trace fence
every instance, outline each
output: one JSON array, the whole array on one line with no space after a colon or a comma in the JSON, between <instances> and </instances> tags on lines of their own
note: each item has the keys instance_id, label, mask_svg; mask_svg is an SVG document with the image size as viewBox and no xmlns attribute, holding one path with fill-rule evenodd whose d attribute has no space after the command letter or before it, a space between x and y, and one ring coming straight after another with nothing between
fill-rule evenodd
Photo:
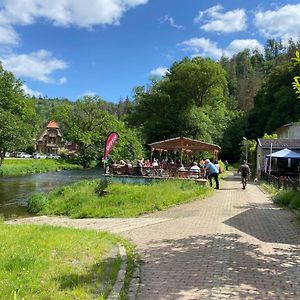
<instances>
[{"instance_id":1,"label":"fence","mask_svg":"<svg viewBox=\"0 0 300 300\"><path fill-rule=\"evenodd\" d=\"M281 188L286 189L292 189L300 191L300 181L299 179L288 176L283 176L277 177L273 175L266 173L263 172L261 175L262 180L266 181L269 185L270 184L279 189Z\"/></svg>"}]
</instances>

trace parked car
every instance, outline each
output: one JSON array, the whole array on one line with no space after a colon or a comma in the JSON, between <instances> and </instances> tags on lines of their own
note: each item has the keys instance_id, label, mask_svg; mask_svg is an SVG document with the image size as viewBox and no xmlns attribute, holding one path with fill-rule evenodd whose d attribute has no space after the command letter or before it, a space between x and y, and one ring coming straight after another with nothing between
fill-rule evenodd
<instances>
[{"instance_id":1,"label":"parked car","mask_svg":"<svg viewBox=\"0 0 300 300\"><path fill-rule=\"evenodd\" d=\"M60 155L54 154L49 154L48 153L47 158L52 159L59 159L62 157Z\"/></svg>"},{"instance_id":2,"label":"parked car","mask_svg":"<svg viewBox=\"0 0 300 300\"><path fill-rule=\"evenodd\" d=\"M33 158L38 159L45 159L48 157L44 154L38 153L34 153L33 156Z\"/></svg>"},{"instance_id":3,"label":"parked car","mask_svg":"<svg viewBox=\"0 0 300 300\"><path fill-rule=\"evenodd\" d=\"M18 152L16 155L17 158L30 158L33 156L25 152Z\"/></svg>"}]
</instances>

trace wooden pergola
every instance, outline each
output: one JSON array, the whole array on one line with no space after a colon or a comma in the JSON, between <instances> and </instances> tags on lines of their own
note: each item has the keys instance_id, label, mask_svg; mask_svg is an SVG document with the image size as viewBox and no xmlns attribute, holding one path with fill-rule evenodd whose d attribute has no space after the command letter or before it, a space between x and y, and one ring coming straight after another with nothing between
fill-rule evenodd
<instances>
[{"instance_id":1,"label":"wooden pergola","mask_svg":"<svg viewBox=\"0 0 300 300\"><path fill-rule=\"evenodd\" d=\"M151 162L152 160L152 156L154 151L157 151L161 153L167 151L179 151L181 155L181 163L182 161L182 156L184 152L188 153L192 153L204 151L208 151L213 153L214 160L215 159L216 159L221 149L221 147L217 145L209 143L184 137L176 137L178 138L174 138L157 142L155 142L148 145L151 147Z\"/></svg>"}]
</instances>

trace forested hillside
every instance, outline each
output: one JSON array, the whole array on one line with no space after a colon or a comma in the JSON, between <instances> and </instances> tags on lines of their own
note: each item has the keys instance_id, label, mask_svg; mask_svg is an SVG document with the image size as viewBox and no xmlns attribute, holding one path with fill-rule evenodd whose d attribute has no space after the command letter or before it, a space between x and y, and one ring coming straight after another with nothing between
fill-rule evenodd
<instances>
[{"instance_id":1,"label":"forested hillside","mask_svg":"<svg viewBox=\"0 0 300 300\"><path fill-rule=\"evenodd\" d=\"M132 160L142 156L145 150L149 150L147 144L156 141L181 136L197 139L218 144L222 147L221 157L231 161L237 161L240 156L240 144L243 138L254 139L261 137L266 133L270 134L277 128L286 123L300 120L300 102L293 88L294 77L300 74L300 66L292 59L300 48L300 42L291 42L287 45L269 39L265 47L264 53L252 52L246 49L230 58L222 57L219 62L204 57L186 58L172 64L164 77L152 81L146 86L137 86L131 99L127 98L115 103L106 102L98 96L84 97L73 102L66 99L30 98L21 90L21 83L10 73L0 68L0 108L2 131L7 137L0 142L1 156L7 151L21 150L32 145L38 133L47 121L54 119L60 123L66 139L74 141L80 146L80 162L88 167L90 161L100 160L99 148L104 147L106 135L111 131L118 131L120 135L119 148L111 153L114 159L126 158ZM8 134L15 136L14 143L8 141Z\"/></svg>"}]
</instances>

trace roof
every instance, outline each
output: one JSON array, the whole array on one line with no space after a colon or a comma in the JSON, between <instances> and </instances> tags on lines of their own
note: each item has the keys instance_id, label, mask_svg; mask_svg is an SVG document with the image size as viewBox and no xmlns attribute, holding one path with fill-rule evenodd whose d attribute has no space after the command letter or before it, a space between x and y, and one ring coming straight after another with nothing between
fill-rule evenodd
<instances>
[{"instance_id":1,"label":"roof","mask_svg":"<svg viewBox=\"0 0 300 300\"><path fill-rule=\"evenodd\" d=\"M300 159L300 153L295 152L286 148L285 149L272 153L266 156L269 156L267 157L284 158L296 158Z\"/></svg>"},{"instance_id":2,"label":"roof","mask_svg":"<svg viewBox=\"0 0 300 300\"><path fill-rule=\"evenodd\" d=\"M300 149L300 139L264 139L260 138L262 139L258 139L258 145L264 149L270 149L272 143L272 149L276 149L280 150L285 148L292 149Z\"/></svg>"},{"instance_id":3,"label":"roof","mask_svg":"<svg viewBox=\"0 0 300 300\"><path fill-rule=\"evenodd\" d=\"M293 123L289 123L282 126L276 129L275 132L279 132L289 127L293 126L297 125L295 126L300 126L300 122L291 122Z\"/></svg>"},{"instance_id":4,"label":"roof","mask_svg":"<svg viewBox=\"0 0 300 300\"><path fill-rule=\"evenodd\" d=\"M53 120L49 121L49 122L46 127L47 128L51 128L58 129L59 127L59 125Z\"/></svg>"},{"instance_id":5,"label":"roof","mask_svg":"<svg viewBox=\"0 0 300 300\"><path fill-rule=\"evenodd\" d=\"M150 146L152 151L155 150L167 150L194 151L214 151L219 152L221 149L221 147L217 145L197 140L184 137L176 137L178 138L174 138L157 142L155 142L148 145Z\"/></svg>"}]
</instances>

